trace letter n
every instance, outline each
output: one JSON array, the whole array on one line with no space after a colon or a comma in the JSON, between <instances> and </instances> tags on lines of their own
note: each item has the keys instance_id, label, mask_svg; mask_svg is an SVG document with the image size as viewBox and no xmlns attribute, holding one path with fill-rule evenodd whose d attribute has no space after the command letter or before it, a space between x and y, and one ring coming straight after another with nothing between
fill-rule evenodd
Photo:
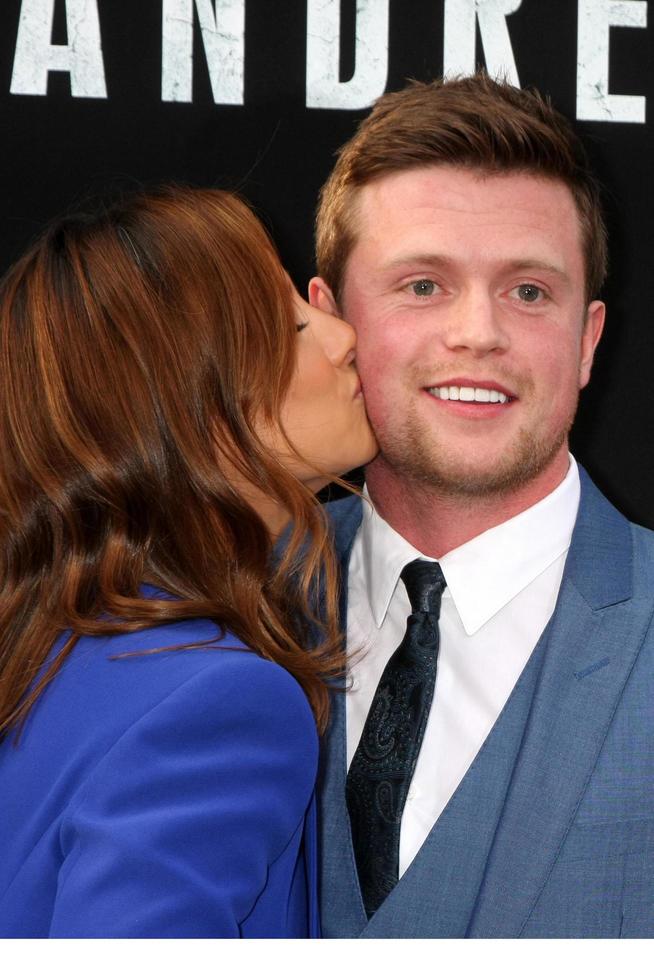
<instances>
[{"instance_id":1,"label":"letter n","mask_svg":"<svg viewBox=\"0 0 654 980\"><path fill-rule=\"evenodd\" d=\"M245 0L212 0L163 0L162 77L162 100L169 102L193 102L194 33L194 12L197 12L207 62L214 101L218 104L243 105L244 96Z\"/></svg>"}]
</instances>

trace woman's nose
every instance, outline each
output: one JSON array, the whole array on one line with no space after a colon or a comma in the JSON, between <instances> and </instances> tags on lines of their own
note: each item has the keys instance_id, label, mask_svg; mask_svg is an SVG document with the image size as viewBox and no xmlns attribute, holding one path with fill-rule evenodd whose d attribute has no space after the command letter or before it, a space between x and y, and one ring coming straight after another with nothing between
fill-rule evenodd
<instances>
[{"instance_id":1,"label":"woman's nose","mask_svg":"<svg viewBox=\"0 0 654 980\"><path fill-rule=\"evenodd\" d=\"M354 328L343 320L330 316L328 320L326 316L324 327L321 330L321 342L324 350L331 363L338 367L348 365L354 360L356 349L356 334Z\"/></svg>"}]
</instances>

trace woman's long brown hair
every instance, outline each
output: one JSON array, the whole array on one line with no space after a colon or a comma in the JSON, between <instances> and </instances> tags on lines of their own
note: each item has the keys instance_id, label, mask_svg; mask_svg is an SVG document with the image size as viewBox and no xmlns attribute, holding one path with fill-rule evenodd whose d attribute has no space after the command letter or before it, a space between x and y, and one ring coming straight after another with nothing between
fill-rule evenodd
<instances>
[{"instance_id":1,"label":"woman's long brown hair","mask_svg":"<svg viewBox=\"0 0 654 980\"><path fill-rule=\"evenodd\" d=\"M296 321L286 276L264 230L245 204L227 192L170 188L134 197L94 213L74 215L57 222L5 276L0 291L0 733L19 727L80 636L130 632L173 620L208 617L293 674L307 694L321 730L329 713L326 679L341 667L335 563L325 522L312 494L279 463L257 437L257 421L275 422L295 367ZM281 502L294 524L280 561L272 561L271 534L236 486L241 479ZM177 598L145 598L139 590L146 581ZM317 588L326 596L318 630L311 602ZM49 663L48 652L62 630L71 634L58 656Z\"/></svg>"}]
</instances>

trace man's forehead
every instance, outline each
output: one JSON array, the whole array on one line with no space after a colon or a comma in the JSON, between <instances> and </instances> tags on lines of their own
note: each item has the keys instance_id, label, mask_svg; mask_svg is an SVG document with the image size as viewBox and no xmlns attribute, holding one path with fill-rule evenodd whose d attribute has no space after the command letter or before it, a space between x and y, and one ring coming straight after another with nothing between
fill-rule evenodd
<instances>
[{"instance_id":1,"label":"man's forehead","mask_svg":"<svg viewBox=\"0 0 654 980\"><path fill-rule=\"evenodd\" d=\"M430 165L389 173L370 182L358 190L353 201L355 216L362 217L372 209L398 212L410 208L443 206L454 211L459 210L463 213L509 205L509 211L527 205L537 210L546 210L554 199L564 208L577 209L569 187L559 179L522 170L494 172L474 168L446 165Z\"/></svg>"},{"instance_id":2,"label":"man's forehead","mask_svg":"<svg viewBox=\"0 0 654 980\"><path fill-rule=\"evenodd\" d=\"M448 166L432 166L402 171L384 176L360 189L352 214L355 236L354 251L377 244L385 251L402 250L404 240L420 252L420 238L426 247L432 234L455 238L459 233L483 241L484 235L514 239L519 250L521 241L536 238L555 248L566 246L582 253L582 232L579 211L569 188L561 181L520 171L499 174Z\"/></svg>"}]
</instances>

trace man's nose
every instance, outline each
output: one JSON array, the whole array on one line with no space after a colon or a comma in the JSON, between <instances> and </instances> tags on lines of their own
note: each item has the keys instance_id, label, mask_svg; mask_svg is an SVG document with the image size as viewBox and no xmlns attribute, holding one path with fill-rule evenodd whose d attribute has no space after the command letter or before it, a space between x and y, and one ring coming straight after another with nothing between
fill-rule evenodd
<instances>
[{"instance_id":1,"label":"man's nose","mask_svg":"<svg viewBox=\"0 0 654 980\"><path fill-rule=\"evenodd\" d=\"M451 305L443 331L443 341L450 350L464 349L476 356L481 357L493 351L502 351L508 348L508 337L502 321L502 314L492 294L482 286L468 288L462 292L457 302Z\"/></svg>"}]
</instances>

